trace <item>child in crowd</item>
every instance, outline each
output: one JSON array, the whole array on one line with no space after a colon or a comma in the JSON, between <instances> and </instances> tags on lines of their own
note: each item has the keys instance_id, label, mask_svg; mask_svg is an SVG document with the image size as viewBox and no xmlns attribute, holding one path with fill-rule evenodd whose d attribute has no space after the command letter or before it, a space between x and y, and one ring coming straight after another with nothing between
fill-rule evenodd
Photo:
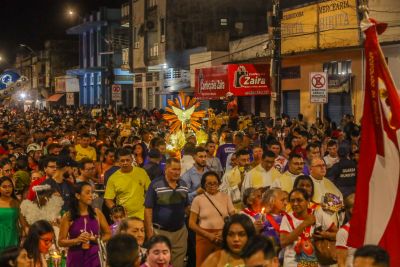
<instances>
[{"instance_id":1,"label":"child in crowd","mask_svg":"<svg viewBox=\"0 0 400 267\"><path fill-rule=\"evenodd\" d=\"M118 229L119 226L122 220L126 218L126 213L124 207L119 205L115 205L111 210L111 218L113 222L114 223L110 226L111 230L113 236L114 235L117 233Z\"/></svg>"}]
</instances>

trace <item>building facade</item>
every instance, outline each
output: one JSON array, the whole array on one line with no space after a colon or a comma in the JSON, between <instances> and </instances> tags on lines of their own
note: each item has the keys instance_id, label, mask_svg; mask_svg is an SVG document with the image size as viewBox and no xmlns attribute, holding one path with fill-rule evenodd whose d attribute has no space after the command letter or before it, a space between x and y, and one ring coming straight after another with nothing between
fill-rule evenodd
<instances>
[{"instance_id":1,"label":"building facade","mask_svg":"<svg viewBox=\"0 0 400 267\"><path fill-rule=\"evenodd\" d=\"M122 54L123 44L128 41L128 29L121 27L121 9L111 9L103 7L98 10L83 18L82 23L67 30L68 34L79 36L79 67L67 71L68 75L78 77L80 86L79 99L80 105L87 105L92 106L112 104L111 91L112 84L119 83L124 85L132 83L131 73L121 69L122 63ZM121 103L129 107L130 102L128 101ZM130 90L125 88L122 90Z\"/></svg>"},{"instance_id":2,"label":"building facade","mask_svg":"<svg viewBox=\"0 0 400 267\"><path fill-rule=\"evenodd\" d=\"M310 122L314 122L318 117L329 117L339 125L344 114L353 114L357 122L362 117L365 74L365 57L362 45L364 40L361 25L362 15L359 10L358 1L352 0L333 1L327 0L299 6L292 6L283 10L281 24L282 33L281 42L282 53L281 58L281 109L278 113L285 113L292 117L302 113ZM192 88L197 81L194 76L195 70L223 64L240 64L244 63L257 64L270 64L272 53L271 36L266 33L229 42L229 51L222 53L212 52L200 53L191 57ZM399 18L390 10L400 10L400 2L392 0L379 1L370 0L368 4L370 9L370 16L382 22L388 22L388 28L379 38L384 53L396 85L400 87L400 75L397 75L400 69L400 28L396 22ZM275 84L271 84L273 93L269 96L239 97L239 110L258 115L265 112L267 116L275 116L276 99L274 95L276 91ZM326 103L320 104L310 103L310 74L314 72L325 72L327 76L328 97ZM263 98L260 105L256 103ZM215 99L211 102L222 102ZM381 8L387 6L392 8Z\"/></svg>"},{"instance_id":3,"label":"building facade","mask_svg":"<svg viewBox=\"0 0 400 267\"><path fill-rule=\"evenodd\" d=\"M27 94L27 100L31 100L33 104L35 101L42 106L46 105L47 99L57 92L55 78L65 74L66 70L78 64L78 57L77 42L70 39L65 39L63 40L49 40L45 41L43 49L36 51L31 48L25 49L26 45L22 45L21 49L17 55L16 60L15 67L22 75L27 77L29 81L25 87ZM58 98L56 102L62 98Z\"/></svg>"},{"instance_id":4,"label":"building facade","mask_svg":"<svg viewBox=\"0 0 400 267\"><path fill-rule=\"evenodd\" d=\"M190 55L200 52L211 51L229 51L229 40L233 40L254 34L266 31L266 15L267 7L265 3L254 0L244 2L238 0L230 1L226 0L220 1L214 0L210 1L190 0L131 0L130 4L132 17L130 27L132 39L130 59L132 72L134 73L134 105L149 109L166 105L166 100L175 96L181 90L193 95L193 89L190 85Z\"/></svg>"}]
</instances>

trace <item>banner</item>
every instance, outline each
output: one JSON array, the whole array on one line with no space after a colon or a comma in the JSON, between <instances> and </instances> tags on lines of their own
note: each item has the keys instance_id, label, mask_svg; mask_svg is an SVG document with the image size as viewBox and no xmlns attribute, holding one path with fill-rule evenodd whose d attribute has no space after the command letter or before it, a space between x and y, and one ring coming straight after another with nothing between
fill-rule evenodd
<instances>
[{"instance_id":1,"label":"banner","mask_svg":"<svg viewBox=\"0 0 400 267\"><path fill-rule=\"evenodd\" d=\"M207 68L195 69L195 97L199 99L219 99L224 98L226 94L229 90L228 79L228 70L227 65L218 66Z\"/></svg>"},{"instance_id":2,"label":"banner","mask_svg":"<svg viewBox=\"0 0 400 267\"><path fill-rule=\"evenodd\" d=\"M355 198L353 213L350 223L349 239L348 244L356 248L368 244L379 245L389 253L391 262L390 266L400 266L400 184L400 133L400 99L377 38L377 32L383 33L385 25L375 23L370 19L372 23L365 31L366 38L365 43L365 55L366 75L363 111L361 124L360 155Z\"/></svg>"},{"instance_id":3,"label":"banner","mask_svg":"<svg viewBox=\"0 0 400 267\"><path fill-rule=\"evenodd\" d=\"M236 96L268 95L272 94L271 93L270 80L270 66L267 64L228 64L228 71L229 91Z\"/></svg>"}]
</instances>

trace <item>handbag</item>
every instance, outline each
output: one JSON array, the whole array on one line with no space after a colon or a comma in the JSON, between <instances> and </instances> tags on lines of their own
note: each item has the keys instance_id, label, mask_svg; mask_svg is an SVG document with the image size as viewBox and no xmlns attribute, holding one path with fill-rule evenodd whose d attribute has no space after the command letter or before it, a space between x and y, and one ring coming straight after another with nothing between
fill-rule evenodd
<instances>
[{"instance_id":1,"label":"handbag","mask_svg":"<svg viewBox=\"0 0 400 267\"><path fill-rule=\"evenodd\" d=\"M225 224L228 220L229 222L229 216L225 216L225 218L223 215L216 206L213 202L207 195L207 193L204 193L205 196L214 207L222 218Z\"/></svg>"},{"instance_id":2,"label":"handbag","mask_svg":"<svg viewBox=\"0 0 400 267\"><path fill-rule=\"evenodd\" d=\"M314 239L314 243L315 253L318 260L321 265L331 265L337 263L336 245L335 242L327 239Z\"/></svg>"}]
</instances>

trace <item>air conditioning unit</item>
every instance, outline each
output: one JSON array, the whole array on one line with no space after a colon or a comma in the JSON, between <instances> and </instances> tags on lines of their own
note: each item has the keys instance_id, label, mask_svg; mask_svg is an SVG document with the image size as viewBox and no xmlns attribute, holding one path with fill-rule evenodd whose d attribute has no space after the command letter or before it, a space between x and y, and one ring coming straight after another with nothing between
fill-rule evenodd
<instances>
[{"instance_id":1,"label":"air conditioning unit","mask_svg":"<svg viewBox=\"0 0 400 267\"><path fill-rule=\"evenodd\" d=\"M134 44L134 48L137 49L139 48L139 42L135 42Z\"/></svg>"},{"instance_id":2,"label":"air conditioning unit","mask_svg":"<svg viewBox=\"0 0 400 267\"><path fill-rule=\"evenodd\" d=\"M165 42L165 35L161 35L161 40L160 41L161 43Z\"/></svg>"}]
</instances>

